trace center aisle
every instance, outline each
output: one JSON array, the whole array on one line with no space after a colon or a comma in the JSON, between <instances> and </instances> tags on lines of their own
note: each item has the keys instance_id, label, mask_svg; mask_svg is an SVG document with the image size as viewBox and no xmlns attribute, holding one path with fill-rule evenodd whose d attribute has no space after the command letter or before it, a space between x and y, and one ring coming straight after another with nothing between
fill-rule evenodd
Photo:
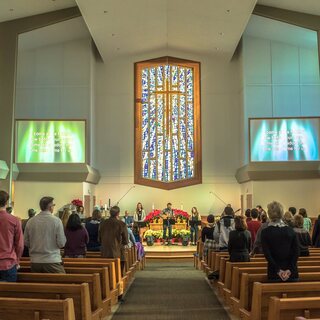
<instances>
[{"instance_id":1,"label":"center aisle","mask_svg":"<svg viewBox=\"0 0 320 320\"><path fill-rule=\"evenodd\" d=\"M113 317L112 320L145 320L184 320L188 319L193 320L204 320L208 319L223 320L229 319L227 314L206 282L202 273L194 268L192 262L170 261L164 262L147 262L146 269L141 272L136 273L136 278L125 298L125 302L121 305Z\"/></svg>"}]
</instances>

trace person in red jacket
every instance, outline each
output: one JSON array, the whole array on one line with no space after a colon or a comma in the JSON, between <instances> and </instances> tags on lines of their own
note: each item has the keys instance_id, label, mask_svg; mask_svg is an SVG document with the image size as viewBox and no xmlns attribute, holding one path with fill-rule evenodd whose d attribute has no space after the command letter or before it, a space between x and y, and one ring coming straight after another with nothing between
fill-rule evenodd
<instances>
[{"instance_id":1,"label":"person in red jacket","mask_svg":"<svg viewBox=\"0 0 320 320\"><path fill-rule=\"evenodd\" d=\"M251 210L251 220L247 222L248 230L251 234L251 245L253 245L255 241L256 237L256 235L261 226L261 222L259 220L258 222L259 213L257 209L255 208Z\"/></svg>"},{"instance_id":2,"label":"person in red jacket","mask_svg":"<svg viewBox=\"0 0 320 320\"><path fill-rule=\"evenodd\" d=\"M17 268L24 249L24 243L21 222L15 217L7 212L6 210L8 203L9 197L8 193L4 191L0 191L0 281L13 282L17 281Z\"/></svg>"}]
</instances>

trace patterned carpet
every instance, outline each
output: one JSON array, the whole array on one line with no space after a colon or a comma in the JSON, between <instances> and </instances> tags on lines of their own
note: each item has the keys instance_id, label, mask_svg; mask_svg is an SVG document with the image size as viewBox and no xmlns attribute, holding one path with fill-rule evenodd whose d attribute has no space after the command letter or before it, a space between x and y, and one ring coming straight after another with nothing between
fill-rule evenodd
<instances>
[{"instance_id":1,"label":"patterned carpet","mask_svg":"<svg viewBox=\"0 0 320 320\"><path fill-rule=\"evenodd\" d=\"M167 262L148 262L145 270L136 273L136 278L125 298L125 302L121 305L113 317L113 320L179 320L204 320L208 319L223 320L229 320L229 317L206 282L203 273L194 269L193 264L188 262L178 262L169 261Z\"/></svg>"}]
</instances>

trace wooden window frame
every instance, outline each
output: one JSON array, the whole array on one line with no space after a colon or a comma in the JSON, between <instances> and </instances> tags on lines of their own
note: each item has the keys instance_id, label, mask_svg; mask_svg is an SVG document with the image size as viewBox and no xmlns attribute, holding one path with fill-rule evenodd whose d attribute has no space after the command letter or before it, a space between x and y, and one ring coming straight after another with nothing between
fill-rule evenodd
<instances>
[{"instance_id":1,"label":"wooden window frame","mask_svg":"<svg viewBox=\"0 0 320 320\"><path fill-rule=\"evenodd\" d=\"M166 190L170 190L194 185L202 183L202 157L201 134L201 124L200 81L200 62L182 59L167 56L149 60L137 62L134 65L134 121L135 125L134 136L135 143L134 144L134 183L137 184ZM148 179L142 177L142 109L142 90L141 81L143 68L157 66L160 64L165 64L176 65L193 68L194 90L194 99L193 103L194 111L194 177L172 182L165 182Z\"/></svg>"}]
</instances>

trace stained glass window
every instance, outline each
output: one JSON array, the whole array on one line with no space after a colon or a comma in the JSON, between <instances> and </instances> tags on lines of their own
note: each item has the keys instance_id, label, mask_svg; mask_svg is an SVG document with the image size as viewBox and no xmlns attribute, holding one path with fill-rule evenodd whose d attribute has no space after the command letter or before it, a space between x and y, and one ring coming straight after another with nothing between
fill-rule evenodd
<instances>
[{"instance_id":1,"label":"stained glass window","mask_svg":"<svg viewBox=\"0 0 320 320\"><path fill-rule=\"evenodd\" d=\"M136 126L135 137L135 183L143 184L166 189L171 189L201 182L200 108L199 79L200 64L197 62L180 60L175 58L166 57L158 59L135 63L135 93L136 97L135 110L135 122Z\"/></svg>"}]
</instances>

